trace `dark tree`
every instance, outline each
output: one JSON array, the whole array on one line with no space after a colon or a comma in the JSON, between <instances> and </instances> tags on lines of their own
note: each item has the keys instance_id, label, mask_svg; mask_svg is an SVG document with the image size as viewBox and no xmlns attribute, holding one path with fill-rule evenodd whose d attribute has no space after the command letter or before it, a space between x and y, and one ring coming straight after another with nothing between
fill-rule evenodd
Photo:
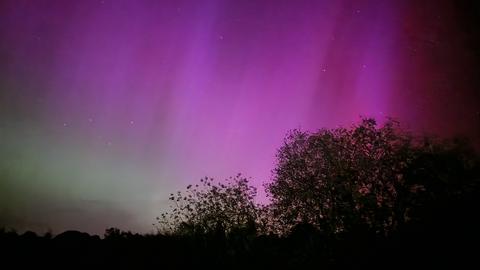
<instances>
[{"instance_id":1,"label":"dark tree","mask_svg":"<svg viewBox=\"0 0 480 270\"><path fill-rule=\"evenodd\" d=\"M171 211L162 214L161 217L157 218L160 232L167 232L182 234L228 233L239 229L255 231L256 229L255 225L257 217L257 207L254 201L256 193L256 189L248 184L248 179L239 174L237 176L229 178L225 183L214 183L212 178L205 178L200 180L200 185L189 185L185 192L178 191L176 194L171 194L169 199L172 200Z\"/></svg>"},{"instance_id":2,"label":"dark tree","mask_svg":"<svg viewBox=\"0 0 480 270\"><path fill-rule=\"evenodd\" d=\"M419 139L401 130L397 122L390 119L380 128L374 119L363 119L360 124L354 126L350 129L339 128L331 130L323 129L315 133L311 133L294 130L286 138L277 155L278 162L274 172L273 181L266 186L272 197L272 214L278 225L285 233L297 224L309 223L328 234L357 230L363 228L385 235L412 219L416 209L425 204L426 197L455 190L458 194L467 182L476 182L466 172L472 169L474 158L468 147L459 147L459 143ZM452 189L452 185L456 185L458 189Z\"/></svg>"}]
</instances>

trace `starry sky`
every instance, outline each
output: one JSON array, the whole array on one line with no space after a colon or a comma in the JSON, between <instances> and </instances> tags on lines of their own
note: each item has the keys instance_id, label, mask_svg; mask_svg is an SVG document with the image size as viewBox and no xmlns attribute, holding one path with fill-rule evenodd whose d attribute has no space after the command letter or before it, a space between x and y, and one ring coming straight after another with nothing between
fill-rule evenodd
<instances>
[{"instance_id":1,"label":"starry sky","mask_svg":"<svg viewBox=\"0 0 480 270\"><path fill-rule=\"evenodd\" d=\"M61 1L5 0L0 2L0 226L55 232L72 229L101 234L109 226L148 233L154 219L167 205L168 194L207 176L222 179L240 172L251 177L263 198L262 183L269 181L275 162L274 156L287 131L294 128L309 130L351 125L362 116L398 118L411 131L442 136L466 136L478 143L480 137L479 50L479 5L472 1L389 1L263 0L255 1L211 0L171 1L109 0Z\"/></svg>"}]
</instances>

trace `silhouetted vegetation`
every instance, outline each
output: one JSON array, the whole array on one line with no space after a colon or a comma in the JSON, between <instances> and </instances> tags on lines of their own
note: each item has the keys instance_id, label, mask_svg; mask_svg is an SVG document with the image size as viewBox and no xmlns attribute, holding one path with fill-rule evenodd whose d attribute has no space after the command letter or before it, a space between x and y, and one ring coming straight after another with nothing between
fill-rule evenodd
<instances>
[{"instance_id":1,"label":"silhouetted vegetation","mask_svg":"<svg viewBox=\"0 0 480 270\"><path fill-rule=\"evenodd\" d=\"M255 204L256 189L240 174L217 184L210 178L204 178L198 184L187 186L186 190L170 194L171 210L157 217L158 234L140 235L113 228L107 229L103 238L82 233L69 231L53 237L50 233L40 237L31 231L20 235L12 231L0 230L0 239L3 261L14 260L19 264L35 262L50 266L62 266L62 262L52 259L52 255L82 266L127 267L133 268L148 267L170 268L223 266L229 268L302 268L306 267L325 268L349 267L392 268L449 266L459 268L472 264L478 265L477 256L479 251L480 161L478 154L465 139L443 140L432 138L418 138L402 130L396 121L390 120L380 127L373 119L366 119L351 128L323 129L314 133L295 130L289 133L277 154L277 163L271 183L265 184L271 201L268 205Z\"/></svg>"},{"instance_id":2,"label":"silhouetted vegetation","mask_svg":"<svg viewBox=\"0 0 480 270\"><path fill-rule=\"evenodd\" d=\"M257 210L254 200L256 193L256 188L248 185L248 179L238 175L229 179L224 183L214 183L212 178L204 178L200 180L201 187L198 185L188 185L185 192L178 191L176 194L170 194L170 200L174 204L170 212L164 213L158 219L158 229L163 233L169 233L185 235L204 234L209 234L218 232L229 233L235 230L244 229L248 229L255 230L255 221L257 217Z\"/></svg>"}]
</instances>

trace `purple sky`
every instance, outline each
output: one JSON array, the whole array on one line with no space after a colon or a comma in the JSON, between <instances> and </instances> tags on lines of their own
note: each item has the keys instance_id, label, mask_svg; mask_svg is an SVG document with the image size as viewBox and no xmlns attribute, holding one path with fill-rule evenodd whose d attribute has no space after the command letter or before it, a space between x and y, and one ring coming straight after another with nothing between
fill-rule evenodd
<instances>
[{"instance_id":1,"label":"purple sky","mask_svg":"<svg viewBox=\"0 0 480 270\"><path fill-rule=\"evenodd\" d=\"M15 0L0 2L0 152L0 225L28 229L61 231L68 228L100 233L109 225L139 231L149 231L154 218L165 207L168 194L207 175L221 179L240 172L251 177L257 187L269 180L275 153L287 131L294 128L310 130L353 124L360 116L395 117L411 130L442 135L463 135L480 138L478 78L479 55L477 21L470 6L450 1L310 1L31 1Z\"/></svg>"}]
</instances>

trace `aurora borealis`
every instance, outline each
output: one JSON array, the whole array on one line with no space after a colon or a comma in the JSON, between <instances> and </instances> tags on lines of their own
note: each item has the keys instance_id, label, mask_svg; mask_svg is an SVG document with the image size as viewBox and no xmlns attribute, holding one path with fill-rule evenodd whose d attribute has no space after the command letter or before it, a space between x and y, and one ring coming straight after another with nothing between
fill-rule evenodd
<instances>
[{"instance_id":1,"label":"aurora borealis","mask_svg":"<svg viewBox=\"0 0 480 270\"><path fill-rule=\"evenodd\" d=\"M476 140L480 135L478 3L461 1L206 1L32 1L13 0L0 2L0 225L40 231L74 229L99 233L110 226L139 231L150 231L153 219L165 206L169 194L205 176L211 176L219 180L239 172L251 177L259 188L268 180L275 161L275 153L287 131L295 127L310 130L352 124L362 116L395 117L411 130L445 136L462 135Z\"/></svg>"}]
</instances>

